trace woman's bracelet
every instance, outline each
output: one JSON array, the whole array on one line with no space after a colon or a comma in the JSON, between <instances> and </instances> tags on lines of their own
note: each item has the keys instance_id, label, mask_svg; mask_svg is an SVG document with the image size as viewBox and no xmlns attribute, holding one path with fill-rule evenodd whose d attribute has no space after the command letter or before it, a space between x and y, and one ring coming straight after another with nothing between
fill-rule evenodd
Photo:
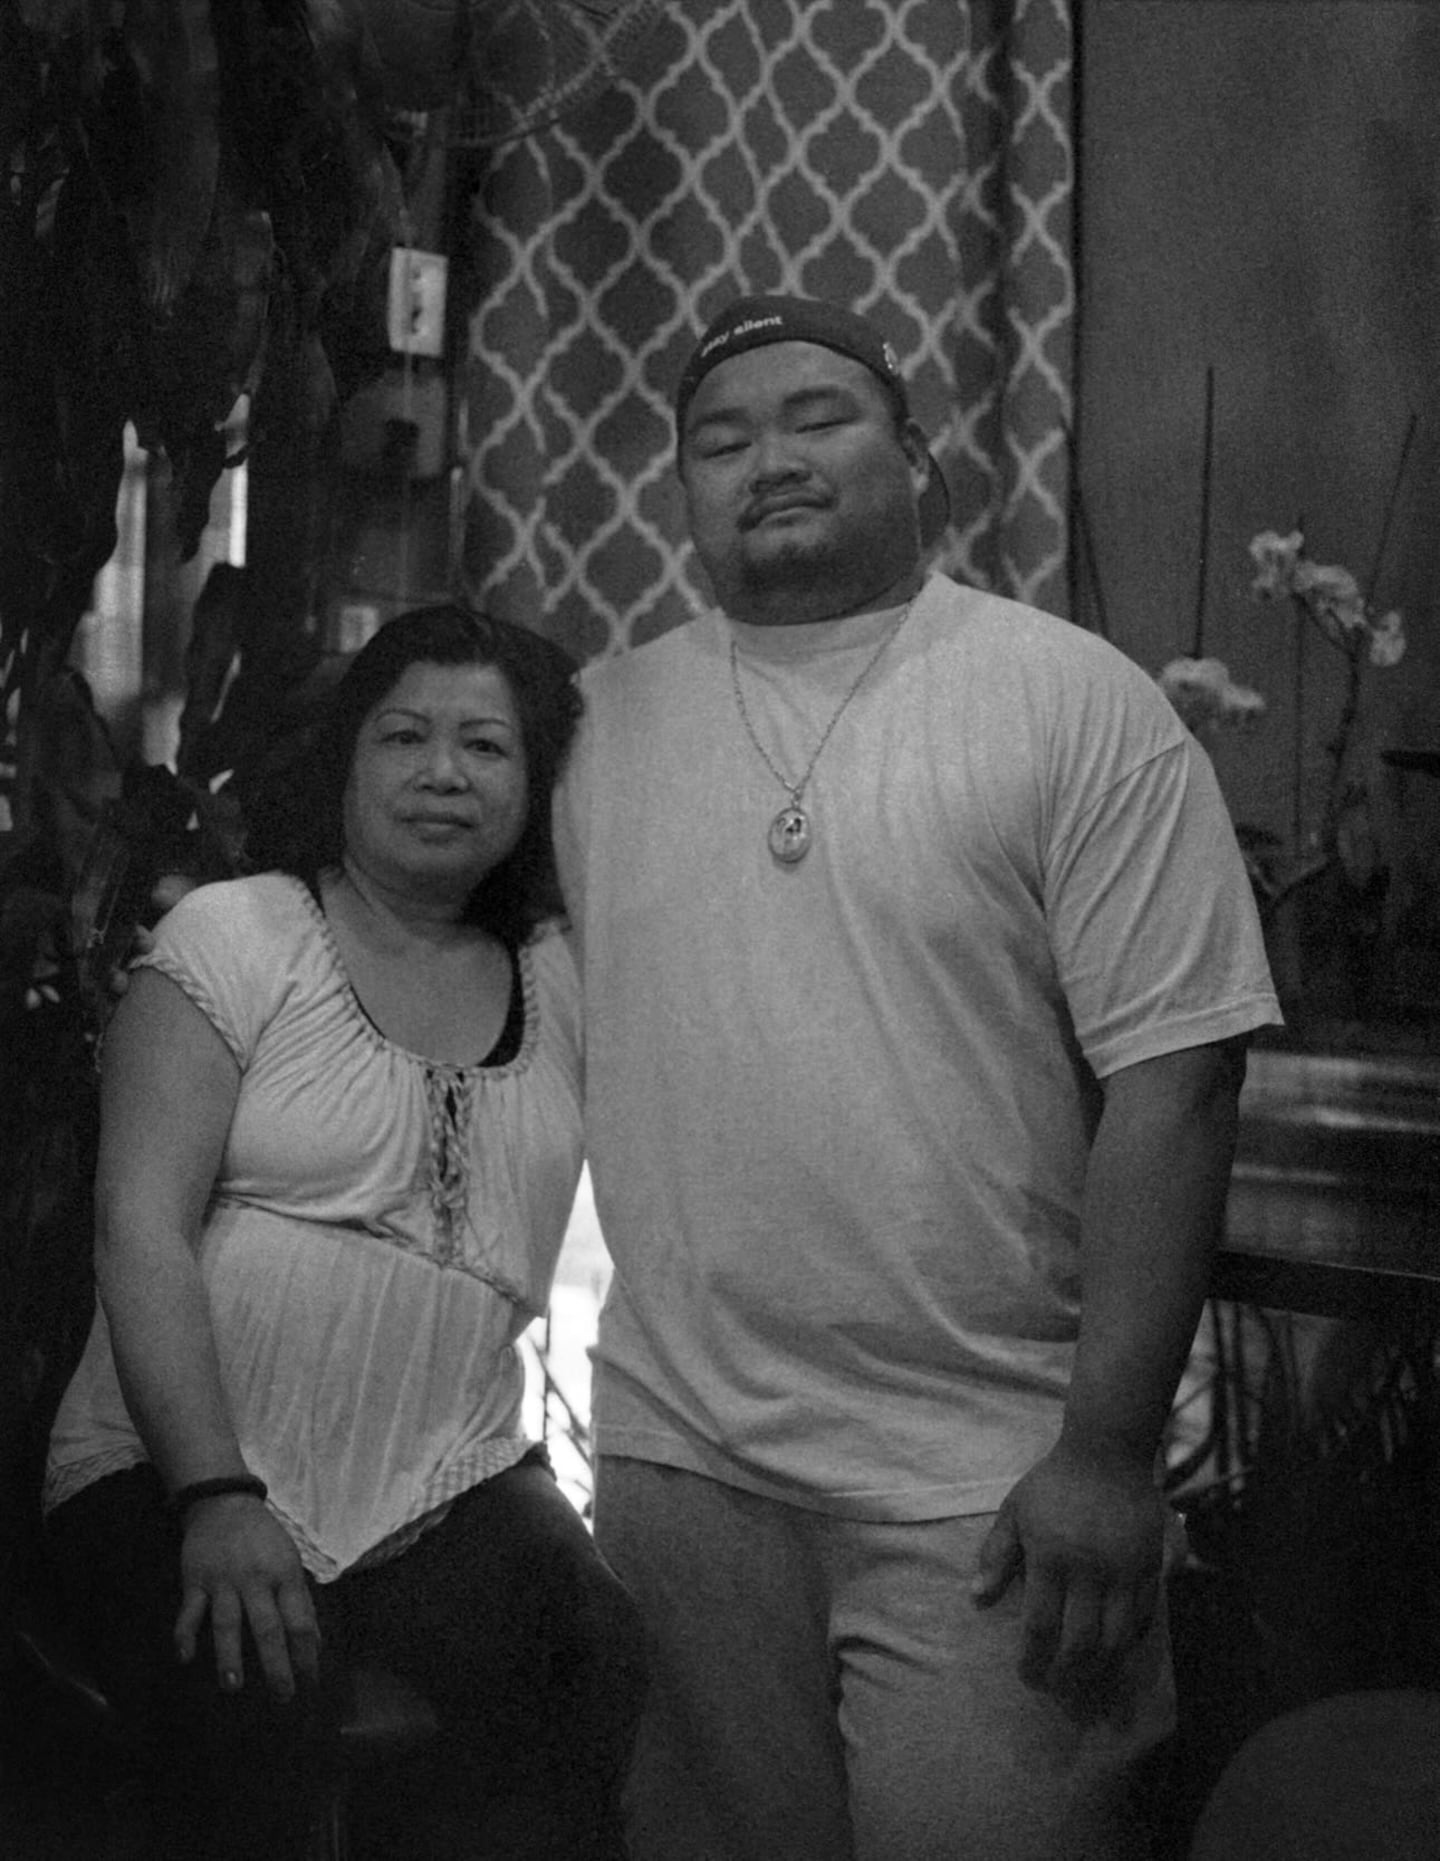
<instances>
[{"instance_id":1,"label":"woman's bracelet","mask_svg":"<svg viewBox=\"0 0 1440 1861\"><path fill-rule=\"evenodd\" d=\"M241 1474L200 1480L181 1487L171 1497L170 1508L177 1517L182 1517L191 1505L209 1498L235 1494L248 1495L264 1501L268 1493L266 1483L256 1475Z\"/></svg>"}]
</instances>

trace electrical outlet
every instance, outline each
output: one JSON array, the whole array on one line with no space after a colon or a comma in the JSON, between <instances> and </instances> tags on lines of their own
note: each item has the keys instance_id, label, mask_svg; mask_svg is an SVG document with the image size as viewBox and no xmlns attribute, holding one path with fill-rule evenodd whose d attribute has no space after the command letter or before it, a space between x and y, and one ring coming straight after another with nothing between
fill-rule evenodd
<instances>
[{"instance_id":1,"label":"electrical outlet","mask_svg":"<svg viewBox=\"0 0 1440 1861\"><path fill-rule=\"evenodd\" d=\"M397 246L391 254L388 302L388 335L391 349L407 355L440 357L443 352L448 262L446 256Z\"/></svg>"}]
</instances>

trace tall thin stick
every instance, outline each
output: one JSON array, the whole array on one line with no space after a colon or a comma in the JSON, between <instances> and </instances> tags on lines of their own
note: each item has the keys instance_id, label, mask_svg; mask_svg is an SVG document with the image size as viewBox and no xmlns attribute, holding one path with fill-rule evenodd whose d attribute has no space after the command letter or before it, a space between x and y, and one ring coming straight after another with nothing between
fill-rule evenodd
<instances>
[{"instance_id":1,"label":"tall thin stick","mask_svg":"<svg viewBox=\"0 0 1440 1861\"><path fill-rule=\"evenodd\" d=\"M1385 508L1379 537L1369 579L1365 585L1364 592L1367 601L1373 601L1392 527L1402 483L1418 424L1418 417L1412 412L1408 421L1395 474Z\"/></svg>"},{"instance_id":2,"label":"tall thin stick","mask_svg":"<svg viewBox=\"0 0 1440 1861\"><path fill-rule=\"evenodd\" d=\"M1078 450L1074 430L1065 422L1063 429L1069 459L1071 492L1083 563L1095 603L1096 631L1102 639L1109 641L1111 636L1095 544L1080 476Z\"/></svg>"},{"instance_id":3,"label":"tall thin stick","mask_svg":"<svg viewBox=\"0 0 1440 1861\"><path fill-rule=\"evenodd\" d=\"M1293 693L1294 738L1293 743L1292 849L1297 860L1303 853L1304 808L1303 803L1304 777L1304 673L1306 622L1298 602L1294 602L1295 623L1294 644Z\"/></svg>"},{"instance_id":4,"label":"tall thin stick","mask_svg":"<svg viewBox=\"0 0 1440 1861\"><path fill-rule=\"evenodd\" d=\"M1206 365L1205 387L1197 584L1191 657L1199 660L1203 655L1205 611L1207 588L1213 460L1214 384L1214 365Z\"/></svg>"},{"instance_id":5,"label":"tall thin stick","mask_svg":"<svg viewBox=\"0 0 1440 1861\"><path fill-rule=\"evenodd\" d=\"M1295 624L1293 682L1293 733L1292 854L1297 860L1303 855L1304 723L1304 657L1306 622L1301 603L1292 599ZM1304 537L1304 517L1299 514L1294 528Z\"/></svg>"}]
</instances>

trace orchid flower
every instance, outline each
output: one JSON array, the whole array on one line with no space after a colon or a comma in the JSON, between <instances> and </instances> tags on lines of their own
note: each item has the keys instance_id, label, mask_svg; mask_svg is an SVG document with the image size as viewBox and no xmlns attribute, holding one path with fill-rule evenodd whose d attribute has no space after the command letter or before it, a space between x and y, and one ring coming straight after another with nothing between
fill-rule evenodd
<instances>
[{"instance_id":1,"label":"orchid flower","mask_svg":"<svg viewBox=\"0 0 1440 1861\"><path fill-rule=\"evenodd\" d=\"M1373 617L1357 578L1343 566L1318 564L1305 555L1303 533L1297 530L1283 536L1273 531L1263 531L1250 540L1249 551L1257 571L1251 588L1262 601L1289 597L1329 642L1355 661L1364 649L1373 665L1394 666L1405 653L1404 621L1395 610L1377 620Z\"/></svg>"},{"instance_id":2,"label":"orchid flower","mask_svg":"<svg viewBox=\"0 0 1440 1861\"><path fill-rule=\"evenodd\" d=\"M1179 658L1166 665L1158 676L1158 683L1187 728L1197 733L1206 726L1245 727L1265 712L1267 702L1259 691L1236 683L1224 662L1215 658Z\"/></svg>"}]
</instances>

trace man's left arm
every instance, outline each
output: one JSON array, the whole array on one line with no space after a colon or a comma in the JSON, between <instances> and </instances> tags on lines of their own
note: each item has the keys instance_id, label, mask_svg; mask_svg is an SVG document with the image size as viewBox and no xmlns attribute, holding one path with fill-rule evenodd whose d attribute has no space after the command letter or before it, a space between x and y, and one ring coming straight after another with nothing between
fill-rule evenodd
<instances>
[{"instance_id":1,"label":"man's left arm","mask_svg":"<svg viewBox=\"0 0 1440 1861\"><path fill-rule=\"evenodd\" d=\"M1162 1573L1168 1511L1156 1479L1156 1458L1178 1381L1191 1350L1222 1222L1235 1144L1247 1040L1242 1037L1177 1051L1119 1069L1104 1081L1104 1107L1090 1159L1082 1220L1081 1323L1075 1363L1058 1444L1010 1491L982 1553L974 1600L991 1603L1024 1571L1022 1678L1083 1710L1105 1693L1107 1682L1155 1619Z\"/></svg>"}]
</instances>

